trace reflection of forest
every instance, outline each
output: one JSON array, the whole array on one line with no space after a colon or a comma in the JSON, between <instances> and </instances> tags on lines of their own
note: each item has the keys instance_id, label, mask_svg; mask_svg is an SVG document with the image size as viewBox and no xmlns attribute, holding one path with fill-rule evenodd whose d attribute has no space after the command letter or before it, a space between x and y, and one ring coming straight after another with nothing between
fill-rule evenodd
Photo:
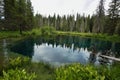
<instances>
[{"instance_id":1,"label":"reflection of forest","mask_svg":"<svg viewBox=\"0 0 120 80\"><path fill-rule=\"evenodd\" d=\"M2 42L0 42L1 43L0 50L2 51L0 52L0 70L2 69L3 66L4 66L4 64L6 64L8 62L8 57L10 57L8 56L7 43L6 39L3 39ZM2 72L1 70L0 72ZM1 74L1 73L0 74Z\"/></svg>"},{"instance_id":2,"label":"reflection of forest","mask_svg":"<svg viewBox=\"0 0 120 80\"><path fill-rule=\"evenodd\" d=\"M113 43L115 42L112 43L107 41L97 40L98 39L83 38L75 36L58 36L56 37L52 37L54 38L49 37L51 38L40 37L36 39L35 38L35 43L38 45L42 45L40 44L45 43L52 44L53 47L55 43L57 45L55 46L61 45L63 48L64 44L66 48L67 47L71 49L72 48L72 44L74 44L73 50L76 50L78 48L89 48L87 49L91 51L91 47L93 44L96 48L96 51L99 52L101 52L105 54L103 55L106 55L107 54L108 56L108 52L106 53L103 52L108 51L110 51L111 50L113 54L114 52L115 57L120 57L120 43Z\"/></svg>"},{"instance_id":3,"label":"reflection of forest","mask_svg":"<svg viewBox=\"0 0 120 80\"><path fill-rule=\"evenodd\" d=\"M91 46L93 46L94 45L96 49L97 52L101 52L105 54L104 55L108 54L107 55L109 54L104 52L111 50L112 52L115 56L116 57L120 57L120 43L113 43L106 41L99 40L95 39L85 38L74 36L62 36L50 37L52 36L48 37L41 36L39 37L35 38L37 39L29 38L28 38L24 40L17 42L15 43L17 44L13 44L15 45L11 47L11 50L15 52L23 54L27 56L32 57L32 56L34 53L34 44L39 45L41 45L43 43L48 43L48 46L50 43L53 47L57 46L56 47L59 45L61 45L61 47L65 47L68 48L73 49L73 51L77 49L83 48L85 49L86 47L89 51L93 51L91 50Z\"/></svg>"},{"instance_id":4,"label":"reflection of forest","mask_svg":"<svg viewBox=\"0 0 120 80\"><path fill-rule=\"evenodd\" d=\"M33 38L28 38L24 40L22 40L20 41L15 43L15 44L12 45L14 46L11 46L10 50L11 48L11 51L25 55L26 56L30 56L28 57L32 58L33 54L34 40Z\"/></svg>"}]
</instances>

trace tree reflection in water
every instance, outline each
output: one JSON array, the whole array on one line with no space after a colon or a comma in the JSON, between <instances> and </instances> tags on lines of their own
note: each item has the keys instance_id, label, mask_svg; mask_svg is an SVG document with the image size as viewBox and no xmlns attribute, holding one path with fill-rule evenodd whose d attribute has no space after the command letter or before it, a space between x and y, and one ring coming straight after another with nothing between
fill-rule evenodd
<instances>
[{"instance_id":1,"label":"tree reflection in water","mask_svg":"<svg viewBox=\"0 0 120 80\"><path fill-rule=\"evenodd\" d=\"M95 63L96 59L97 55L96 57L97 53L96 47L97 46L93 45L90 47L91 51L89 59L90 63Z\"/></svg>"},{"instance_id":2,"label":"tree reflection in water","mask_svg":"<svg viewBox=\"0 0 120 80\"><path fill-rule=\"evenodd\" d=\"M37 58L41 58L39 57L42 53L41 59L42 58L46 56L48 56L46 60L50 60L48 58L52 57L50 58L56 57L55 60L57 60L59 59L62 61L60 62L64 62L63 60L67 60L68 61L66 62L71 62L78 61L83 58L86 56L87 58L86 60L86 57L84 61L81 61L86 63L87 59L88 59L90 63L97 63L95 62L99 63L99 61L103 60L99 57L97 57L101 54L100 53L105 55L109 55L113 56L112 55L119 57L120 57L120 43L114 43L107 41L98 40L96 39L84 38L76 36L53 36L55 37L50 36L50 37L41 36L34 39L32 38L30 38L17 42L13 47L12 45L11 50L22 54L26 56L28 56L32 58L37 54ZM60 59L60 57L61 56L66 58L62 58ZM85 50L82 52L81 48ZM43 54L43 49L45 53L46 51L46 53ZM48 45L43 45L46 44ZM54 60L53 58L52 61ZM71 59L69 60L66 59ZM108 61L110 60L105 60ZM83 54L84 52L85 54ZM84 55L84 57L82 56ZM86 51L87 50L89 51ZM111 51L108 51L109 50ZM39 52L36 52L37 51ZM114 54L115 53L117 54Z\"/></svg>"}]
</instances>

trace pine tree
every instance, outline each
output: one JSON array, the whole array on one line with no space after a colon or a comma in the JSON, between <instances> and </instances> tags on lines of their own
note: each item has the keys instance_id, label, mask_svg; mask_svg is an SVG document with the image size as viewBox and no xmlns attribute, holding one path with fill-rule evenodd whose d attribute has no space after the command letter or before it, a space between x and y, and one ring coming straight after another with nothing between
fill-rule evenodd
<instances>
[{"instance_id":1,"label":"pine tree","mask_svg":"<svg viewBox=\"0 0 120 80\"><path fill-rule=\"evenodd\" d=\"M61 19L61 23L62 29L63 31L67 31L67 22L65 14Z\"/></svg>"},{"instance_id":2,"label":"pine tree","mask_svg":"<svg viewBox=\"0 0 120 80\"><path fill-rule=\"evenodd\" d=\"M18 0L18 14L17 12L18 16L17 15L18 20L19 24L18 22L19 26L19 29L21 35L22 33L22 32L24 29L26 25L26 3L25 2L27 1L23 0Z\"/></svg>"},{"instance_id":3,"label":"pine tree","mask_svg":"<svg viewBox=\"0 0 120 80\"><path fill-rule=\"evenodd\" d=\"M4 30L4 23L3 25L4 21L4 4L3 0L0 0L0 30Z\"/></svg>"},{"instance_id":4,"label":"pine tree","mask_svg":"<svg viewBox=\"0 0 120 80\"><path fill-rule=\"evenodd\" d=\"M37 28L39 28L43 26L43 19L42 15L37 13L34 17L34 26Z\"/></svg>"},{"instance_id":5,"label":"pine tree","mask_svg":"<svg viewBox=\"0 0 120 80\"><path fill-rule=\"evenodd\" d=\"M96 12L96 18L94 22L93 32L98 33L103 33L104 29L104 24L105 20L104 22L105 15L104 8L104 0L100 0L99 5Z\"/></svg>"},{"instance_id":6,"label":"pine tree","mask_svg":"<svg viewBox=\"0 0 120 80\"><path fill-rule=\"evenodd\" d=\"M86 23L85 14L83 14L83 16L81 18L80 31L81 32L85 32Z\"/></svg>"},{"instance_id":7,"label":"pine tree","mask_svg":"<svg viewBox=\"0 0 120 80\"><path fill-rule=\"evenodd\" d=\"M76 26L76 31L80 32L78 31L80 31L79 27L80 29L81 18L80 14L77 13L76 21L76 25L75 28Z\"/></svg>"},{"instance_id":8,"label":"pine tree","mask_svg":"<svg viewBox=\"0 0 120 80\"><path fill-rule=\"evenodd\" d=\"M110 6L108 10L108 15L109 13L108 18L109 16L109 20L108 23L109 21L107 28L108 26L108 33L110 34L114 34L115 30L115 29L118 29L116 27L118 23L120 23L119 19L120 17L120 0L112 0L110 4ZM117 31L118 30L116 30L116 31Z\"/></svg>"},{"instance_id":9,"label":"pine tree","mask_svg":"<svg viewBox=\"0 0 120 80\"><path fill-rule=\"evenodd\" d=\"M58 14L57 16L56 25L56 30L61 30L61 24L60 26L61 22L61 18Z\"/></svg>"},{"instance_id":10,"label":"pine tree","mask_svg":"<svg viewBox=\"0 0 120 80\"><path fill-rule=\"evenodd\" d=\"M26 18L27 22L28 29L32 29L34 25L34 21L33 12L33 8L31 4L31 1L29 0L27 0L26 7L27 5L26 10L26 15L25 15L27 19Z\"/></svg>"},{"instance_id":11,"label":"pine tree","mask_svg":"<svg viewBox=\"0 0 120 80\"><path fill-rule=\"evenodd\" d=\"M4 11L5 15L5 22L8 24L5 25L8 30L20 30L20 33L22 33L22 30L27 30L32 28L34 24L33 15L33 10L30 0L4 0L4 9L5 13Z\"/></svg>"},{"instance_id":12,"label":"pine tree","mask_svg":"<svg viewBox=\"0 0 120 80\"><path fill-rule=\"evenodd\" d=\"M54 14L53 19L53 26L55 29L56 23L56 14Z\"/></svg>"},{"instance_id":13,"label":"pine tree","mask_svg":"<svg viewBox=\"0 0 120 80\"><path fill-rule=\"evenodd\" d=\"M3 0L0 0L0 21L4 15L4 10L3 7L4 9L4 4Z\"/></svg>"},{"instance_id":14,"label":"pine tree","mask_svg":"<svg viewBox=\"0 0 120 80\"><path fill-rule=\"evenodd\" d=\"M120 17L116 26L115 33L119 35L120 35Z\"/></svg>"},{"instance_id":15,"label":"pine tree","mask_svg":"<svg viewBox=\"0 0 120 80\"><path fill-rule=\"evenodd\" d=\"M69 18L68 23L69 21L69 31L73 31L74 27L74 15L70 15Z\"/></svg>"},{"instance_id":16,"label":"pine tree","mask_svg":"<svg viewBox=\"0 0 120 80\"><path fill-rule=\"evenodd\" d=\"M4 0L4 8L5 22L8 24L5 24L6 28L10 30L16 30L17 29L16 25L17 27L16 15L17 17L17 6L18 8L16 0Z\"/></svg>"}]
</instances>

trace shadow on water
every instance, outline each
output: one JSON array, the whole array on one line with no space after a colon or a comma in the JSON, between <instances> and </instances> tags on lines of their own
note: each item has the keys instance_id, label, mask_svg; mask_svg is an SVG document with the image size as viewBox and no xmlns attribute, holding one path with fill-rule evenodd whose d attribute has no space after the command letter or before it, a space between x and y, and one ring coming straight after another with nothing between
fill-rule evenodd
<instances>
[{"instance_id":1,"label":"shadow on water","mask_svg":"<svg viewBox=\"0 0 120 80\"><path fill-rule=\"evenodd\" d=\"M98 57L100 53L101 54L108 55L116 57L120 57L120 43L113 43L106 41L96 40L98 39L83 38L75 36L65 36L47 37L43 37L41 36L34 39L32 38L28 38L15 43L14 46L11 46L11 51L19 53L29 57L33 59L31 60L35 62L43 61L48 62L55 65L60 65L75 62L79 62L83 64L91 63L100 64L100 61L102 61L102 59ZM108 62L109 62L109 60L105 60Z\"/></svg>"},{"instance_id":2,"label":"shadow on water","mask_svg":"<svg viewBox=\"0 0 120 80\"><path fill-rule=\"evenodd\" d=\"M34 39L32 38L28 38L24 40L22 40L20 41L15 43L10 49L12 50L10 51L14 51L14 52L22 54L31 58L32 58L32 57L34 53L34 49L33 51L34 47Z\"/></svg>"}]
</instances>

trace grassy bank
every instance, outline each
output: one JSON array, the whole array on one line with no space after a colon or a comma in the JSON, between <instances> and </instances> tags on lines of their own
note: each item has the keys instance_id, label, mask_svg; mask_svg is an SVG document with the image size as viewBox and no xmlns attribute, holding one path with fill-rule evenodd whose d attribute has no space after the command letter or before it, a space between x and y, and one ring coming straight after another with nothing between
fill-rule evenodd
<instances>
[{"instance_id":1,"label":"grassy bank","mask_svg":"<svg viewBox=\"0 0 120 80\"><path fill-rule=\"evenodd\" d=\"M116 35L112 35L102 34L98 33L100 34L94 33L85 33L71 32L66 32L60 31L56 31L54 32L58 35L64 35L77 36L86 37L99 39L109 41L116 42L120 42L120 36Z\"/></svg>"},{"instance_id":2,"label":"grassy bank","mask_svg":"<svg viewBox=\"0 0 120 80\"><path fill-rule=\"evenodd\" d=\"M45 35L49 35L53 34L54 31L55 33L55 29L51 27L41 27L43 28L39 28L33 29L29 31L22 31L22 33L21 35L19 31L0 31L0 39L5 38L16 38L20 37L33 36Z\"/></svg>"},{"instance_id":3,"label":"grassy bank","mask_svg":"<svg viewBox=\"0 0 120 80\"><path fill-rule=\"evenodd\" d=\"M0 39L5 38L16 38L21 37L32 36L47 35L64 35L77 36L86 37L99 39L109 41L116 42L120 42L120 36L116 35L112 35L102 34L98 33L100 34L94 33L83 33L75 32L71 32L57 31L52 28L46 27L44 28L38 29L34 29L30 31L23 31L23 32L22 36L19 32L20 31L1 31L0 34Z\"/></svg>"},{"instance_id":4,"label":"grassy bank","mask_svg":"<svg viewBox=\"0 0 120 80\"><path fill-rule=\"evenodd\" d=\"M23 31L21 35L19 31L0 31L0 39L5 38L17 38L21 37L19 38L23 37L35 35L38 36L36 35L41 35L41 33L40 29L34 29L30 31Z\"/></svg>"}]
</instances>

